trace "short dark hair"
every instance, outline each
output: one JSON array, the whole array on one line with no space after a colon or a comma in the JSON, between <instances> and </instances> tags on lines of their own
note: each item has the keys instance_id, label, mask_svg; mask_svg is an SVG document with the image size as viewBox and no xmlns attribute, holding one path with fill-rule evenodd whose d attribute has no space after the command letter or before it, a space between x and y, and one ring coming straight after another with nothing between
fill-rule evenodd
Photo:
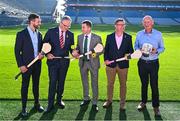
<instances>
[{"instance_id":1,"label":"short dark hair","mask_svg":"<svg viewBox=\"0 0 180 121\"><path fill-rule=\"evenodd\" d=\"M33 13L29 15L28 18L28 23L29 23L33 20L37 18L40 18L40 16L34 13Z\"/></svg>"},{"instance_id":2,"label":"short dark hair","mask_svg":"<svg viewBox=\"0 0 180 121\"><path fill-rule=\"evenodd\" d=\"M119 22L124 22L122 23L126 24L125 20L122 18L117 18L114 23L115 25Z\"/></svg>"},{"instance_id":3,"label":"short dark hair","mask_svg":"<svg viewBox=\"0 0 180 121\"><path fill-rule=\"evenodd\" d=\"M92 27L92 22L89 20L84 20L82 23L82 24L86 24L87 26Z\"/></svg>"}]
</instances>

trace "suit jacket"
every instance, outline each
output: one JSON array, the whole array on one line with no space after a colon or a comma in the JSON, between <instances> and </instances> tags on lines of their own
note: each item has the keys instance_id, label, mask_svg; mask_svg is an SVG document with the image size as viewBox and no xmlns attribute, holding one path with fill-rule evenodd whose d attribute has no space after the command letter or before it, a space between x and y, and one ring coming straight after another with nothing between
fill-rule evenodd
<instances>
[{"instance_id":1,"label":"suit jacket","mask_svg":"<svg viewBox=\"0 0 180 121\"><path fill-rule=\"evenodd\" d=\"M101 37L93 33L91 34L91 38L89 50L93 50L98 43L99 43L103 44L102 43ZM99 55L103 53L102 51L102 53L98 53L95 58L92 58L90 55L90 62L92 66L92 67L97 69L100 68L100 62ZM79 50L79 54L83 54L83 46L84 34L80 34L82 35L78 35L77 50ZM82 68L84 61L83 63L83 58L80 58L79 60L79 64L80 68Z\"/></svg>"},{"instance_id":2,"label":"suit jacket","mask_svg":"<svg viewBox=\"0 0 180 121\"><path fill-rule=\"evenodd\" d=\"M16 38L15 47L14 52L15 50L15 55L18 67L22 66L26 66L35 58L34 55L34 51L32 41L29 33L27 28L25 28L25 29L17 33ZM38 33L38 51L41 52L42 44L42 35L39 31ZM40 62L41 62L41 60L37 60Z\"/></svg>"},{"instance_id":3,"label":"suit jacket","mask_svg":"<svg viewBox=\"0 0 180 121\"><path fill-rule=\"evenodd\" d=\"M52 50L49 52L55 56L66 57L64 56L69 56L69 52L73 53L72 52L71 46L74 45L74 34L72 32L68 31L66 31L65 36L65 43L64 48L60 48L59 31L59 27L54 28L50 29L49 29L46 34L44 38L44 42L46 42L50 43L51 47L52 45ZM47 63L50 67L50 65L54 65L60 63L57 61L59 61L58 59L55 59L51 60L47 60ZM69 61L68 59L65 60Z\"/></svg>"},{"instance_id":4,"label":"suit jacket","mask_svg":"<svg viewBox=\"0 0 180 121\"><path fill-rule=\"evenodd\" d=\"M131 35L128 34L124 32L123 35L123 37L121 45L119 49L118 48L116 43L115 34L116 33L113 33L107 36L105 48L104 57L104 61L107 60L112 61L110 60L115 60L119 58L121 58L125 56L125 54L133 53L134 49L133 51L132 43L132 39ZM129 61L126 60L124 61L113 63L107 66L112 68L116 67L116 64L118 64L119 68L128 68L129 66Z\"/></svg>"}]
</instances>

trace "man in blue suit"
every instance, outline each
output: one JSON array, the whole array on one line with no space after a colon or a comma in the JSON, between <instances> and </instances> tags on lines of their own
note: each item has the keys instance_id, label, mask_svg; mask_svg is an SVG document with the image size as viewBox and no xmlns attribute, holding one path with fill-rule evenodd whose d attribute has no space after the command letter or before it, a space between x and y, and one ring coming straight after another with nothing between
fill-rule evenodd
<instances>
[{"instance_id":1,"label":"man in blue suit","mask_svg":"<svg viewBox=\"0 0 180 121\"><path fill-rule=\"evenodd\" d=\"M107 100L103 105L104 108L108 108L112 103L113 93L115 78L115 77L117 73L119 78L120 84L120 110L124 110L125 109L126 91L126 85L128 70L129 66L129 62L130 61L126 60L120 62L116 62L111 64L110 63L111 60L115 60L119 58L121 58L125 56L125 54L133 53L132 40L132 36L124 32L125 28L125 20L121 18L118 18L115 22L115 32L107 36L106 42L104 55L104 59L106 66L106 72L108 80L107 89Z\"/></svg>"},{"instance_id":2,"label":"man in blue suit","mask_svg":"<svg viewBox=\"0 0 180 121\"><path fill-rule=\"evenodd\" d=\"M44 110L42 106L40 106L39 101L39 81L41 70L41 59L44 57L39 53L41 52L42 44L42 36L38 29L41 24L41 21L40 16L39 16L35 14L30 14L28 18L28 27L27 27L23 30L17 33L15 45L15 55L17 63L18 66L23 74L22 75L21 97L22 99L22 113L21 111L22 116L27 116L28 114L26 108L27 99L28 95L28 90L30 78L32 76L33 93L35 102L34 103L34 107L37 111L41 112ZM37 56L39 56L39 60L33 64L30 68L27 68L27 65Z\"/></svg>"},{"instance_id":3,"label":"man in blue suit","mask_svg":"<svg viewBox=\"0 0 180 121\"><path fill-rule=\"evenodd\" d=\"M68 16L64 16L61 20L61 21L58 27L50 29L49 29L44 38L45 43L46 42L48 42L51 44L52 48L51 52L47 54L47 61L49 76L49 85L48 102L48 106L46 110L47 113L51 111L53 109L54 105L55 94L57 93L57 105L62 109L66 106L62 100L62 98L64 90L64 85L69 65L69 59L67 59L63 58L59 59L53 57L64 57L69 56L69 52L73 53L71 48L73 44L74 46L74 34L68 30L70 28L71 24L71 18Z\"/></svg>"}]
</instances>

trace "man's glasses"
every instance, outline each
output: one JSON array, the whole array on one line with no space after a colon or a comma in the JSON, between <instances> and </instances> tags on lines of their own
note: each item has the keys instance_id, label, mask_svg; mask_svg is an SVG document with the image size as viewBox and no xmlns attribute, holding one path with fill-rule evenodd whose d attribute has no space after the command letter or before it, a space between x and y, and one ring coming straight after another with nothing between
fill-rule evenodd
<instances>
[{"instance_id":1,"label":"man's glasses","mask_svg":"<svg viewBox=\"0 0 180 121\"><path fill-rule=\"evenodd\" d=\"M61 22L64 27L69 28L72 26L65 25L65 24Z\"/></svg>"}]
</instances>

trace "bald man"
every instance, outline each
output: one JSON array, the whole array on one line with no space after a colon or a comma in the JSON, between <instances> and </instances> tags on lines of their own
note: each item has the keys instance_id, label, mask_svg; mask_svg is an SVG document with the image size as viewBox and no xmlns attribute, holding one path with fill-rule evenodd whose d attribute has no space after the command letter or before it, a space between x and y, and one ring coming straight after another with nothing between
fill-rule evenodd
<instances>
[{"instance_id":1,"label":"bald man","mask_svg":"<svg viewBox=\"0 0 180 121\"><path fill-rule=\"evenodd\" d=\"M152 17L147 15L143 18L142 23L144 27L144 30L138 32L136 37L135 46L135 50L141 50L143 54L141 58L139 59L138 64L138 72L140 77L141 83L141 101L137 108L140 110L144 109L146 106L148 95L147 97L148 87L149 79L152 92L152 105L154 110L155 116L160 116L160 112L159 107L160 106L159 101L158 79L159 63L159 59L158 61L159 54L160 54L165 50L163 42L162 33L155 29L153 29L154 23L154 21Z\"/></svg>"}]
</instances>

